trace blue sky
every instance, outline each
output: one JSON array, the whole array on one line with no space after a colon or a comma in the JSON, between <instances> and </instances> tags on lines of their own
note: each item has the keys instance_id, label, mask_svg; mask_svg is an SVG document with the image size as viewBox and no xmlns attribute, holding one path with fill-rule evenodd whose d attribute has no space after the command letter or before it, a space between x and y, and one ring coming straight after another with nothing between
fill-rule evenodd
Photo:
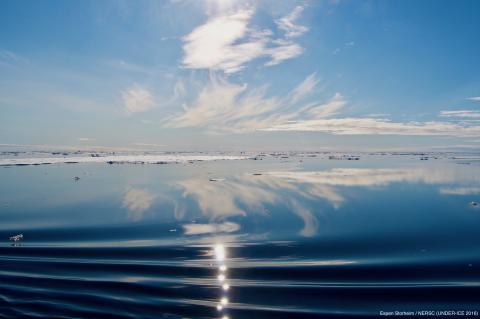
<instances>
[{"instance_id":1,"label":"blue sky","mask_svg":"<svg viewBox=\"0 0 480 319\"><path fill-rule=\"evenodd\" d=\"M174 150L301 149L438 149L459 147L477 150L480 143L480 37L479 1L251 1L218 0L192 1L4 1L0 2L0 144L61 145L84 147L101 146Z\"/></svg>"}]
</instances>

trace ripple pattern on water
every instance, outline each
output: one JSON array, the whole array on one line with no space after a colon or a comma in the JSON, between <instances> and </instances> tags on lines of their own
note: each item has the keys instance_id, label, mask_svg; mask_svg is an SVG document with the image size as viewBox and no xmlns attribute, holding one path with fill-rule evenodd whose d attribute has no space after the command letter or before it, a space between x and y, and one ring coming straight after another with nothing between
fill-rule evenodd
<instances>
[{"instance_id":1,"label":"ripple pattern on water","mask_svg":"<svg viewBox=\"0 0 480 319\"><path fill-rule=\"evenodd\" d=\"M480 273L477 266L480 260L443 260L427 258L405 258L401 261L384 258L327 259L318 251L316 258L295 257L296 246L271 243L230 247L224 245L225 253L220 257L215 245L183 246L126 246L98 247L54 246L0 246L0 313L3 318L203 318L273 318L371 317L379 315L379 311L455 309L462 310L480 306ZM257 254L264 249L270 252L266 259Z\"/></svg>"}]
</instances>

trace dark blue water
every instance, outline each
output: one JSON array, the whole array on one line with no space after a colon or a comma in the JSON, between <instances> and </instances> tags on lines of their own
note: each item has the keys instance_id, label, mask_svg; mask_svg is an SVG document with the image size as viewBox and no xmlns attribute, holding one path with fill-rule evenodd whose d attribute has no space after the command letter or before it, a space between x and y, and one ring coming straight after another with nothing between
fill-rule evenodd
<instances>
[{"instance_id":1,"label":"dark blue water","mask_svg":"<svg viewBox=\"0 0 480 319\"><path fill-rule=\"evenodd\" d=\"M422 161L416 156L363 156L359 161L331 160L325 155L314 157L296 155L286 158L265 156L263 160L222 161L161 165L62 164L41 166L0 167L0 318L310 318L377 317L388 312L413 312L413 316L394 317L479 317L480 306L480 209L470 202L480 201L480 161L469 159L453 159L449 156ZM22 232L24 240L13 244L8 238Z\"/></svg>"}]
</instances>

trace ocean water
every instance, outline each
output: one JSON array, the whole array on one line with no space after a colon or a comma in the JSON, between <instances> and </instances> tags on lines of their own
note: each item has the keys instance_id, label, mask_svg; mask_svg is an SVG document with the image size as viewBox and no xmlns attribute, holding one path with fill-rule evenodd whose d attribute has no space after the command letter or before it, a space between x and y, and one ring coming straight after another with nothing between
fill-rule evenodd
<instances>
[{"instance_id":1,"label":"ocean water","mask_svg":"<svg viewBox=\"0 0 480 319\"><path fill-rule=\"evenodd\" d=\"M329 159L329 154L293 154L272 156L267 154L256 159L189 162L161 165L86 163L0 167L0 318L309 318L380 317L398 311L396 317L480 317L480 205L480 158L451 154L433 155L422 161L420 155L361 155L359 160ZM23 233L23 241L11 242L8 237Z\"/></svg>"}]
</instances>

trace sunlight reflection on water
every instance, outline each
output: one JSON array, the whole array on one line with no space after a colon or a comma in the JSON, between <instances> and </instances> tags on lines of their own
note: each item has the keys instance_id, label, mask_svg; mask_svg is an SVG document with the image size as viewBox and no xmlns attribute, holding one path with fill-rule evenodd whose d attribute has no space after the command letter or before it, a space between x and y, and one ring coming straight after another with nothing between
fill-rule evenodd
<instances>
[{"instance_id":1,"label":"sunlight reflection on water","mask_svg":"<svg viewBox=\"0 0 480 319\"><path fill-rule=\"evenodd\" d=\"M218 303L216 307L217 311L224 315L222 318L229 318L225 313L229 302L228 295L228 291L230 287L228 283L227 273L227 265L226 267L227 260L226 247L222 244L216 244L213 249L215 258L217 263L216 265L218 268L218 274L217 278L220 286L221 292L221 296Z\"/></svg>"}]
</instances>

